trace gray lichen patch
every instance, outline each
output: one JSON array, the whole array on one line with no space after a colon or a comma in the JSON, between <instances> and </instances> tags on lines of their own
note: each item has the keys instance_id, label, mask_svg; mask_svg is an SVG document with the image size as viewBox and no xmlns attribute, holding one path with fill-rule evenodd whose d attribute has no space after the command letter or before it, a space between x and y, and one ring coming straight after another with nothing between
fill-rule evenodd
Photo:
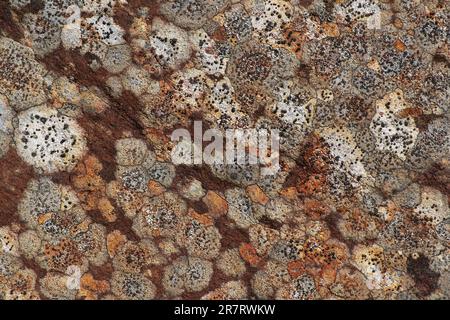
<instances>
[{"instance_id":1,"label":"gray lichen patch","mask_svg":"<svg viewBox=\"0 0 450 320\"><path fill-rule=\"evenodd\" d=\"M13 110L9 106L9 104L5 96L0 95L0 158L8 152L10 144L12 140L12 135L14 130L13 125L13 119L15 115Z\"/></svg>"},{"instance_id":2,"label":"gray lichen patch","mask_svg":"<svg viewBox=\"0 0 450 320\"><path fill-rule=\"evenodd\" d=\"M7 97L12 108L18 110L22 110L44 103L46 100L44 77L47 72L44 67L35 60L33 50L5 37L0 38L0 39L0 93Z\"/></svg>"}]
</instances>

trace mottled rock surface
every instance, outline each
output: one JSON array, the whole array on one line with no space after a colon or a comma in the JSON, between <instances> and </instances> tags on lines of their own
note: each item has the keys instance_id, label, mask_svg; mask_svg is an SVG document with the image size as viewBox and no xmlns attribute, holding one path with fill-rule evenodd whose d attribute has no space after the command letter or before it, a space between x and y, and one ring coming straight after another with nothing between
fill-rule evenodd
<instances>
[{"instance_id":1,"label":"mottled rock surface","mask_svg":"<svg viewBox=\"0 0 450 320\"><path fill-rule=\"evenodd\" d=\"M450 2L434 0L345 0L333 1L311 0L0 0L0 299L450 299L450 110ZM171 136L176 128L195 133L195 121L201 121L204 130L249 129L280 131L279 170L267 176L255 165L233 159L233 164L179 163L191 146L173 143Z\"/></svg>"}]
</instances>

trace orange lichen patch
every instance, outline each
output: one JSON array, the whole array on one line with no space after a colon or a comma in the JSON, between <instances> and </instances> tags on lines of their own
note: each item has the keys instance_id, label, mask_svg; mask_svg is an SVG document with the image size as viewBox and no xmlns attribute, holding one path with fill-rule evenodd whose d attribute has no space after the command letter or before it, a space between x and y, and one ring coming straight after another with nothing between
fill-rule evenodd
<instances>
[{"instance_id":1,"label":"orange lichen patch","mask_svg":"<svg viewBox=\"0 0 450 320\"><path fill-rule=\"evenodd\" d=\"M173 93L175 84L173 83L172 79L161 79L159 82L160 92L161 96L164 96L169 93ZM149 129L150 132L153 130Z\"/></svg>"},{"instance_id":2,"label":"orange lichen patch","mask_svg":"<svg viewBox=\"0 0 450 320\"><path fill-rule=\"evenodd\" d=\"M146 23L144 18L138 18L136 17L133 21L131 27L130 25L129 30L130 36L137 38L145 38L150 32L150 28L148 24Z\"/></svg>"},{"instance_id":3,"label":"orange lichen patch","mask_svg":"<svg viewBox=\"0 0 450 320\"><path fill-rule=\"evenodd\" d=\"M82 205L85 210L99 210L103 217L108 222L114 222L117 218L114 207L106 195L106 184L99 174L103 167L99 160L95 156L89 155L79 164L78 164L74 171L75 175L73 178L73 185L78 192L77 195L80 200Z\"/></svg>"},{"instance_id":4,"label":"orange lichen patch","mask_svg":"<svg viewBox=\"0 0 450 320\"><path fill-rule=\"evenodd\" d=\"M400 18L396 17L395 17L393 22L394 26L398 29L402 29L404 24L403 25L403 21Z\"/></svg>"},{"instance_id":5,"label":"orange lichen patch","mask_svg":"<svg viewBox=\"0 0 450 320\"><path fill-rule=\"evenodd\" d=\"M101 197L98 201L97 206L102 215L106 220L108 222L112 222L116 221L117 217L114 212L114 207L111 203L109 199L106 197Z\"/></svg>"},{"instance_id":6,"label":"orange lichen patch","mask_svg":"<svg viewBox=\"0 0 450 320\"><path fill-rule=\"evenodd\" d=\"M330 285L334 283L336 279L337 271L334 267L330 265L326 265L321 271L320 277L322 284L326 285Z\"/></svg>"},{"instance_id":7,"label":"orange lichen patch","mask_svg":"<svg viewBox=\"0 0 450 320\"><path fill-rule=\"evenodd\" d=\"M96 174L101 171L103 167L99 160L94 156L87 156L87 157L84 162L85 166L86 172L88 175L92 175Z\"/></svg>"},{"instance_id":8,"label":"orange lichen patch","mask_svg":"<svg viewBox=\"0 0 450 320\"><path fill-rule=\"evenodd\" d=\"M308 238L304 245L305 257L307 260L313 262L316 266L320 266L322 268L326 266L330 266L335 269L341 266L349 257L349 253L346 245L333 239L331 239L325 243L324 243L316 238Z\"/></svg>"},{"instance_id":9,"label":"orange lichen patch","mask_svg":"<svg viewBox=\"0 0 450 320\"><path fill-rule=\"evenodd\" d=\"M256 249L249 243L244 243L240 246L239 250L241 257L252 266L256 267L261 261L261 259L257 254Z\"/></svg>"},{"instance_id":10,"label":"orange lichen patch","mask_svg":"<svg viewBox=\"0 0 450 320\"><path fill-rule=\"evenodd\" d=\"M45 213L47 214L43 214L38 217L38 224L43 225L44 223L52 218L52 213Z\"/></svg>"},{"instance_id":11,"label":"orange lichen patch","mask_svg":"<svg viewBox=\"0 0 450 320\"><path fill-rule=\"evenodd\" d=\"M324 175L320 174L314 174L316 175L312 175L305 181L301 181L297 186L297 190L301 193L305 195L313 195L317 193L323 192L326 182L326 178Z\"/></svg>"},{"instance_id":12,"label":"orange lichen patch","mask_svg":"<svg viewBox=\"0 0 450 320\"><path fill-rule=\"evenodd\" d=\"M226 293L221 290L220 291L220 288L218 289L208 293L205 297L207 300L225 300L226 298Z\"/></svg>"},{"instance_id":13,"label":"orange lichen patch","mask_svg":"<svg viewBox=\"0 0 450 320\"><path fill-rule=\"evenodd\" d=\"M158 182L153 180L150 180L147 185L149 192L151 196L156 196L160 195L165 192L166 189Z\"/></svg>"},{"instance_id":14,"label":"orange lichen patch","mask_svg":"<svg viewBox=\"0 0 450 320\"><path fill-rule=\"evenodd\" d=\"M349 231L353 234L363 233L369 236L370 232L375 233L379 227L380 221L376 220L371 216L366 214L359 208L339 208L338 211L343 213L346 218L339 221L338 225L341 230Z\"/></svg>"},{"instance_id":15,"label":"orange lichen patch","mask_svg":"<svg viewBox=\"0 0 450 320\"><path fill-rule=\"evenodd\" d=\"M90 211L88 210L93 210L97 209L98 199L101 195L101 193L97 192L82 191L77 193L78 198L80 201L84 209Z\"/></svg>"},{"instance_id":16,"label":"orange lichen patch","mask_svg":"<svg viewBox=\"0 0 450 320\"><path fill-rule=\"evenodd\" d=\"M150 129L145 129L145 135L148 140L154 147L155 154L158 161L170 161L170 150L173 145L168 136L158 129L152 128L148 128Z\"/></svg>"},{"instance_id":17,"label":"orange lichen patch","mask_svg":"<svg viewBox=\"0 0 450 320\"><path fill-rule=\"evenodd\" d=\"M306 259L311 262L318 263L323 259L323 256L325 247L322 241L319 240L313 237L309 237L305 242L303 246L303 250L305 254L305 259Z\"/></svg>"},{"instance_id":18,"label":"orange lichen patch","mask_svg":"<svg viewBox=\"0 0 450 320\"><path fill-rule=\"evenodd\" d=\"M117 253L119 249L127 240L126 236L122 234L119 230L114 230L114 231L108 234L106 239L107 243L107 249L110 256L110 257L114 257Z\"/></svg>"},{"instance_id":19,"label":"orange lichen patch","mask_svg":"<svg viewBox=\"0 0 450 320\"><path fill-rule=\"evenodd\" d=\"M294 279L303 274L304 272L305 274L304 262L299 260L295 260L288 263L288 272L290 276Z\"/></svg>"},{"instance_id":20,"label":"orange lichen patch","mask_svg":"<svg viewBox=\"0 0 450 320\"><path fill-rule=\"evenodd\" d=\"M349 258L350 254L346 245L345 244L334 239L331 239L326 242L326 248L327 254L326 258L323 262L327 265L333 266L335 268L342 266L345 262Z\"/></svg>"},{"instance_id":21,"label":"orange lichen patch","mask_svg":"<svg viewBox=\"0 0 450 320\"><path fill-rule=\"evenodd\" d=\"M330 37L338 37L340 34L338 26L336 23L324 23L323 25L322 23L322 28L325 34Z\"/></svg>"},{"instance_id":22,"label":"orange lichen patch","mask_svg":"<svg viewBox=\"0 0 450 320\"><path fill-rule=\"evenodd\" d=\"M97 300L98 296L107 292L111 289L108 281L102 280L95 280L92 274L86 273L81 277L80 286L80 296L85 298L87 300Z\"/></svg>"},{"instance_id":23,"label":"orange lichen patch","mask_svg":"<svg viewBox=\"0 0 450 320\"><path fill-rule=\"evenodd\" d=\"M213 218L206 214L200 214L191 208L189 208L188 213L188 215L200 223L206 226L210 226L214 224Z\"/></svg>"},{"instance_id":24,"label":"orange lichen patch","mask_svg":"<svg viewBox=\"0 0 450 320\"><path fill-rule=\"evenodd\" d=\"M294 187L288 187L279 191L279 194L283 197L289 200L293 200L296 199L297 195L297 189Z\"/></svg>"},{"instance_id":25,"label":"orange lichen patch","mask_svg":"<svg viewBox=\"0 0 450 320\"><path fill-rule=\"evenodd\" d=\"M157 238L161 236L161 230L159 229L153 229L151 232L151 236Z\"/></svg>"},{"instance_id":26,"label":"orange lichen patch","mask_svg":"<svg viewBox=\"0 0 450 320\"><path fill-rule=\"evenodd\" d=\"M321 201L316 200L314 199L306 198L304 201L304 209L305 213L313 219L319 219L324 216L330 213L330 208L325 204Z\"/></svg>"},{"instance_id":27,"label":"orange lichen patch","mask_svg":"<svg viewBox=\"0 0 450 320\"><path fill-rule=\"evenodd\" d=\"M89 155L75 168L74 173L76 174L73 179L74 186L76 189L92 191L93 190L97 190L103 187L104 183L102 179L98 174L102 168L101 164L96 157Z\"/></svg>"},{"instance_id":28,"label":"orange lichen patch","mask_svg":"<svg viewBox=\"0 0 450 320\"><path fill-rule=\"evenodd\" d=\"M285 46L291 51L300 59L302 55L302 50L303 44L305 40L305 36L302 32L291 30L293 29L287 28L284 31Z\"/></svg>"},{"instance_id":29,"label":"orange lichen patch","mask_svg":"<svg viewBox=\"0 0 450 320\"><path fill-rule=\"evenodd\" d=\"M394 219L396 215L401 209L392 201L388 201L386 206L384 209L386 210L381 210L382 214L383 213L382 217L385 221L390 222Z\"/></svg>"},{"instance_id":30,"label":"orange lichen patch","mask_svg":"<svg viewBox=\"0 0 450 320\"><path fill-rule=\"evenodd\" d=\"M71 231L71 235L75 236L77 234L81 232L86 232L89 228L89 226L91 223L90 219L85 219L79 224L71 228L70 233Z\"/></svg>"},{"instance_id":31,"label":"orange lichen patch","mask_svg":"<svg viewBox=\"0 0 450 320\"><path fill-rule=\"evenodd\" d=\"M401 40L397 39L394 43L394 46L397 51L402 52L406 50L406 46Z\"/></svg>"},{"instance_id":32,"label":"orange lichen patch","mask_svg":"<svg viewBox=\"0 0 450 320\"><path fill-rule=\"evenodd\" d=\"M261 189L258 185L251 185L247 187L246 190L249 196L252 201L258 203L262 205L265 205L269 200L269 199Z\"/></svg>"},{"instance_id":33,"label":"orange lichen patch","mask_svg":"<svg viewBox=\"0 0 450 320\"><path fill-rule=\"evenodd\" d=\"M82 253L79 252L76 243L69 239L62 239L59 243L54 245L50 244L46 244L44 248L45 259L47 262L47 268L50 270L56 270L62 272L66 272L67 268L72 265L78 266L82 265Z\"/></svg>"},{"instance_id":34,"label":"orange lichen patch","mask_svg":"<svg viewBox=\"0 0 450 320\"><path fill-rule=\"evenodd\" d=\"M318 172L326 172L329 167L329 151L327 147L323 143L320 137L315 134L311 138L311 143L307 149L304 156L305 160L311 168Z\"/></svg>"},{"instance_id":35,"label":"orange lichen patch","mask_svg":"<svg viewBox=\"0 0 450 320\"><path fill-rule=\"evenodd\" d=\"M202 200L206 205L208 209L208 213L212 216L214 217L218 217L226 214L228 210L228 204L224 198L223 198L215 192L213 191L208 191L206 195L204 196Z\"/></svg>"}]
</instances>

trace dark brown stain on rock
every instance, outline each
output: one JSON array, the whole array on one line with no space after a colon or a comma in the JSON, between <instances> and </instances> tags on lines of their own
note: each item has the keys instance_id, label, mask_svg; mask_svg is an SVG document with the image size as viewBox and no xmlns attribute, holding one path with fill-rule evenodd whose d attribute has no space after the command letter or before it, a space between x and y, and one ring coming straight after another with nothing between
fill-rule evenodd
<instances>
[{"instance_id":1,"label":"dark brown stain on rock","mask_svg":"<svg viewBox=\"0 0 450 320\"><path fill-rule=\"evenodd\" d=\"M450 170L443 165L437 164L439 163L434 163L430 168L416 177L417 182L422 185L431 187L438 190L445 195L450 195Z\"/></svg>"},{"instance_id":2,"label":"dark brown stain on rock","mask_svg":"<svg viewBox=\"0 0 450 320\"><path fill-rule=\"evenodd\" d=\"M226 249L231 248L239 248L241 243L249 243L250 241L248 233L246 231L239 228L233 224L231 224L227 217L221 216L215 220L215 225L218 229L222 237L221 242L222 248Z\"/></svg>"},{"instance_id":3,"label":"dark brown stain on rock","mask_svg":"<svg viewBox=\"0 0 450 320\"><path fill-rule=\"evenodd\" d=\"M24 34L22 29L14 17L11 10L9 2L10 1L2 0L0 2L0 35L4 35L9 37L12 39L17 41L23 38Z\"/></svg>"},{"instance_id":4,"label":"dark brown stain on rock","mask_svg":"<svg viewBox=\"0 0 450 320\"><path fill-rule=\"evenodd\" d=\"M304 7L306 8L311 5L314 1L315 0L299 0L299 4Z\"/></svg>"},{"instance_id":5,"label":"dark brown stain on rock","mask_svg":"<svg viewBox=\"0 0 450 320\"><path fill-rule=\"evenodd\" d=\"M112 273L114 270L112 264L108 262L100 266L95 266L91 264L90 263L89 271L93 276L95 280L110 280Z\"/></svg>"},{"instance_id":6,"label":"dark brown stain on rock","mask_svg":"<svg viewBox=\"0 0 450 320\"><path fill-rule=\"evenodd\" d=\"M327 226L330 231L330 236L335 239L345 244L349 249L351 252L357 243L350 239L345 238L342 234L338 227L338 223L340 218L339 214L335 212L332 213L328 215L323 219Z\"/></svg>"},{"instance_id":7,"label":"dark brown stain on rock","mask_svg":"<svg viewBox=\"0 0 450 320\"><path fill-rule=\"evenodd\" d=\"M408 257L407 262L407 270L408 274L412 277L415 282L415 289L417 290L420 297L424 297L429 295L435 291L438 287L438 282L440 275L430 269L429 264L429 258L423 255L419 255L416 259L410 256Z\"/></svg>"},{"instance_id":8,"label":"dark brown stain on rock","mask_svg":"<svg viewBox=\"0 0 450 320\"><path fill-rule=\"evenodd\" d=\"M235 187L235 184L224 180L222 180L213 175L209 167L205 165L195 166L180 165L176 167L176 176L173 183L174 187L179 181L179 179L189 177L195 178L201 182L203 187L208 190L221 191L231 188Z\"/></svg>"}]
</instances>

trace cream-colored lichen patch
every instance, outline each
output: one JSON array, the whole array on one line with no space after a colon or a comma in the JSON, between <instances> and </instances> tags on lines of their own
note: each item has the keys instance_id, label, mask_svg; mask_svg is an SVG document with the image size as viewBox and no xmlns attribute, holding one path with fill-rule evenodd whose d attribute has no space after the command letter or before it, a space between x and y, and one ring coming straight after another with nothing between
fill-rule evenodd
<instances>
[{"instance_id":1,"label":"cream-colored lichen patch","mask_svg":"<svg viewBox=\"0 0 450 320\"><path fill-rule=\"evenodd\" d=\"M150 42L159 63L164 67L175 69L183 63L190 57L191 49L189 39L187 32L177 27L158 18L155 18L152 23L152 28Z\"/></svg>"},{"instance_id":2,"label":"cream-colored lichen patch","mask_svg":"<svg viewBox=\"0 0 450 320\"><path fill-rule=\"evenodd\" d=\"M376 112L369 127L376 138L376 149L391 152L397 155L400 159L405 160L412 149L417 138L419 131L413 118L405 113L410 106L406 101L401 90L397 90L388 94L376 102Z\"/></svg>"},{"instance_id":3,"label":"cream-colored lichen patch","mask_svg":"<svg viewBox=\"0 0 450 320\"><path fill-rule=\"evenodd\" d=\"M337 126L321 129L319 132L320 136L324 138L329 147L332 158L332 163L334 170L345 173L350 179L352 185L357 186L365 179L370 177L369 176L362 161L363 157L363 153L356 143L352 134L349 129L343 126Z\"/></svg>"},{"instance_id":4,"label":"cream-colored lichen patch","mask_svg":"<svg viewBox=\"0 0 450 320\"><path fill-rule=\"evenodd\" d=\"M426 223L429 223L435 226L444 220L450 218L450 210L449 210L447 198L439 191L430 187L425 187L422 192L421 198L421 202L413 211L414 215L418 218L422 220Z\"/></svg>"}]
</instances>

